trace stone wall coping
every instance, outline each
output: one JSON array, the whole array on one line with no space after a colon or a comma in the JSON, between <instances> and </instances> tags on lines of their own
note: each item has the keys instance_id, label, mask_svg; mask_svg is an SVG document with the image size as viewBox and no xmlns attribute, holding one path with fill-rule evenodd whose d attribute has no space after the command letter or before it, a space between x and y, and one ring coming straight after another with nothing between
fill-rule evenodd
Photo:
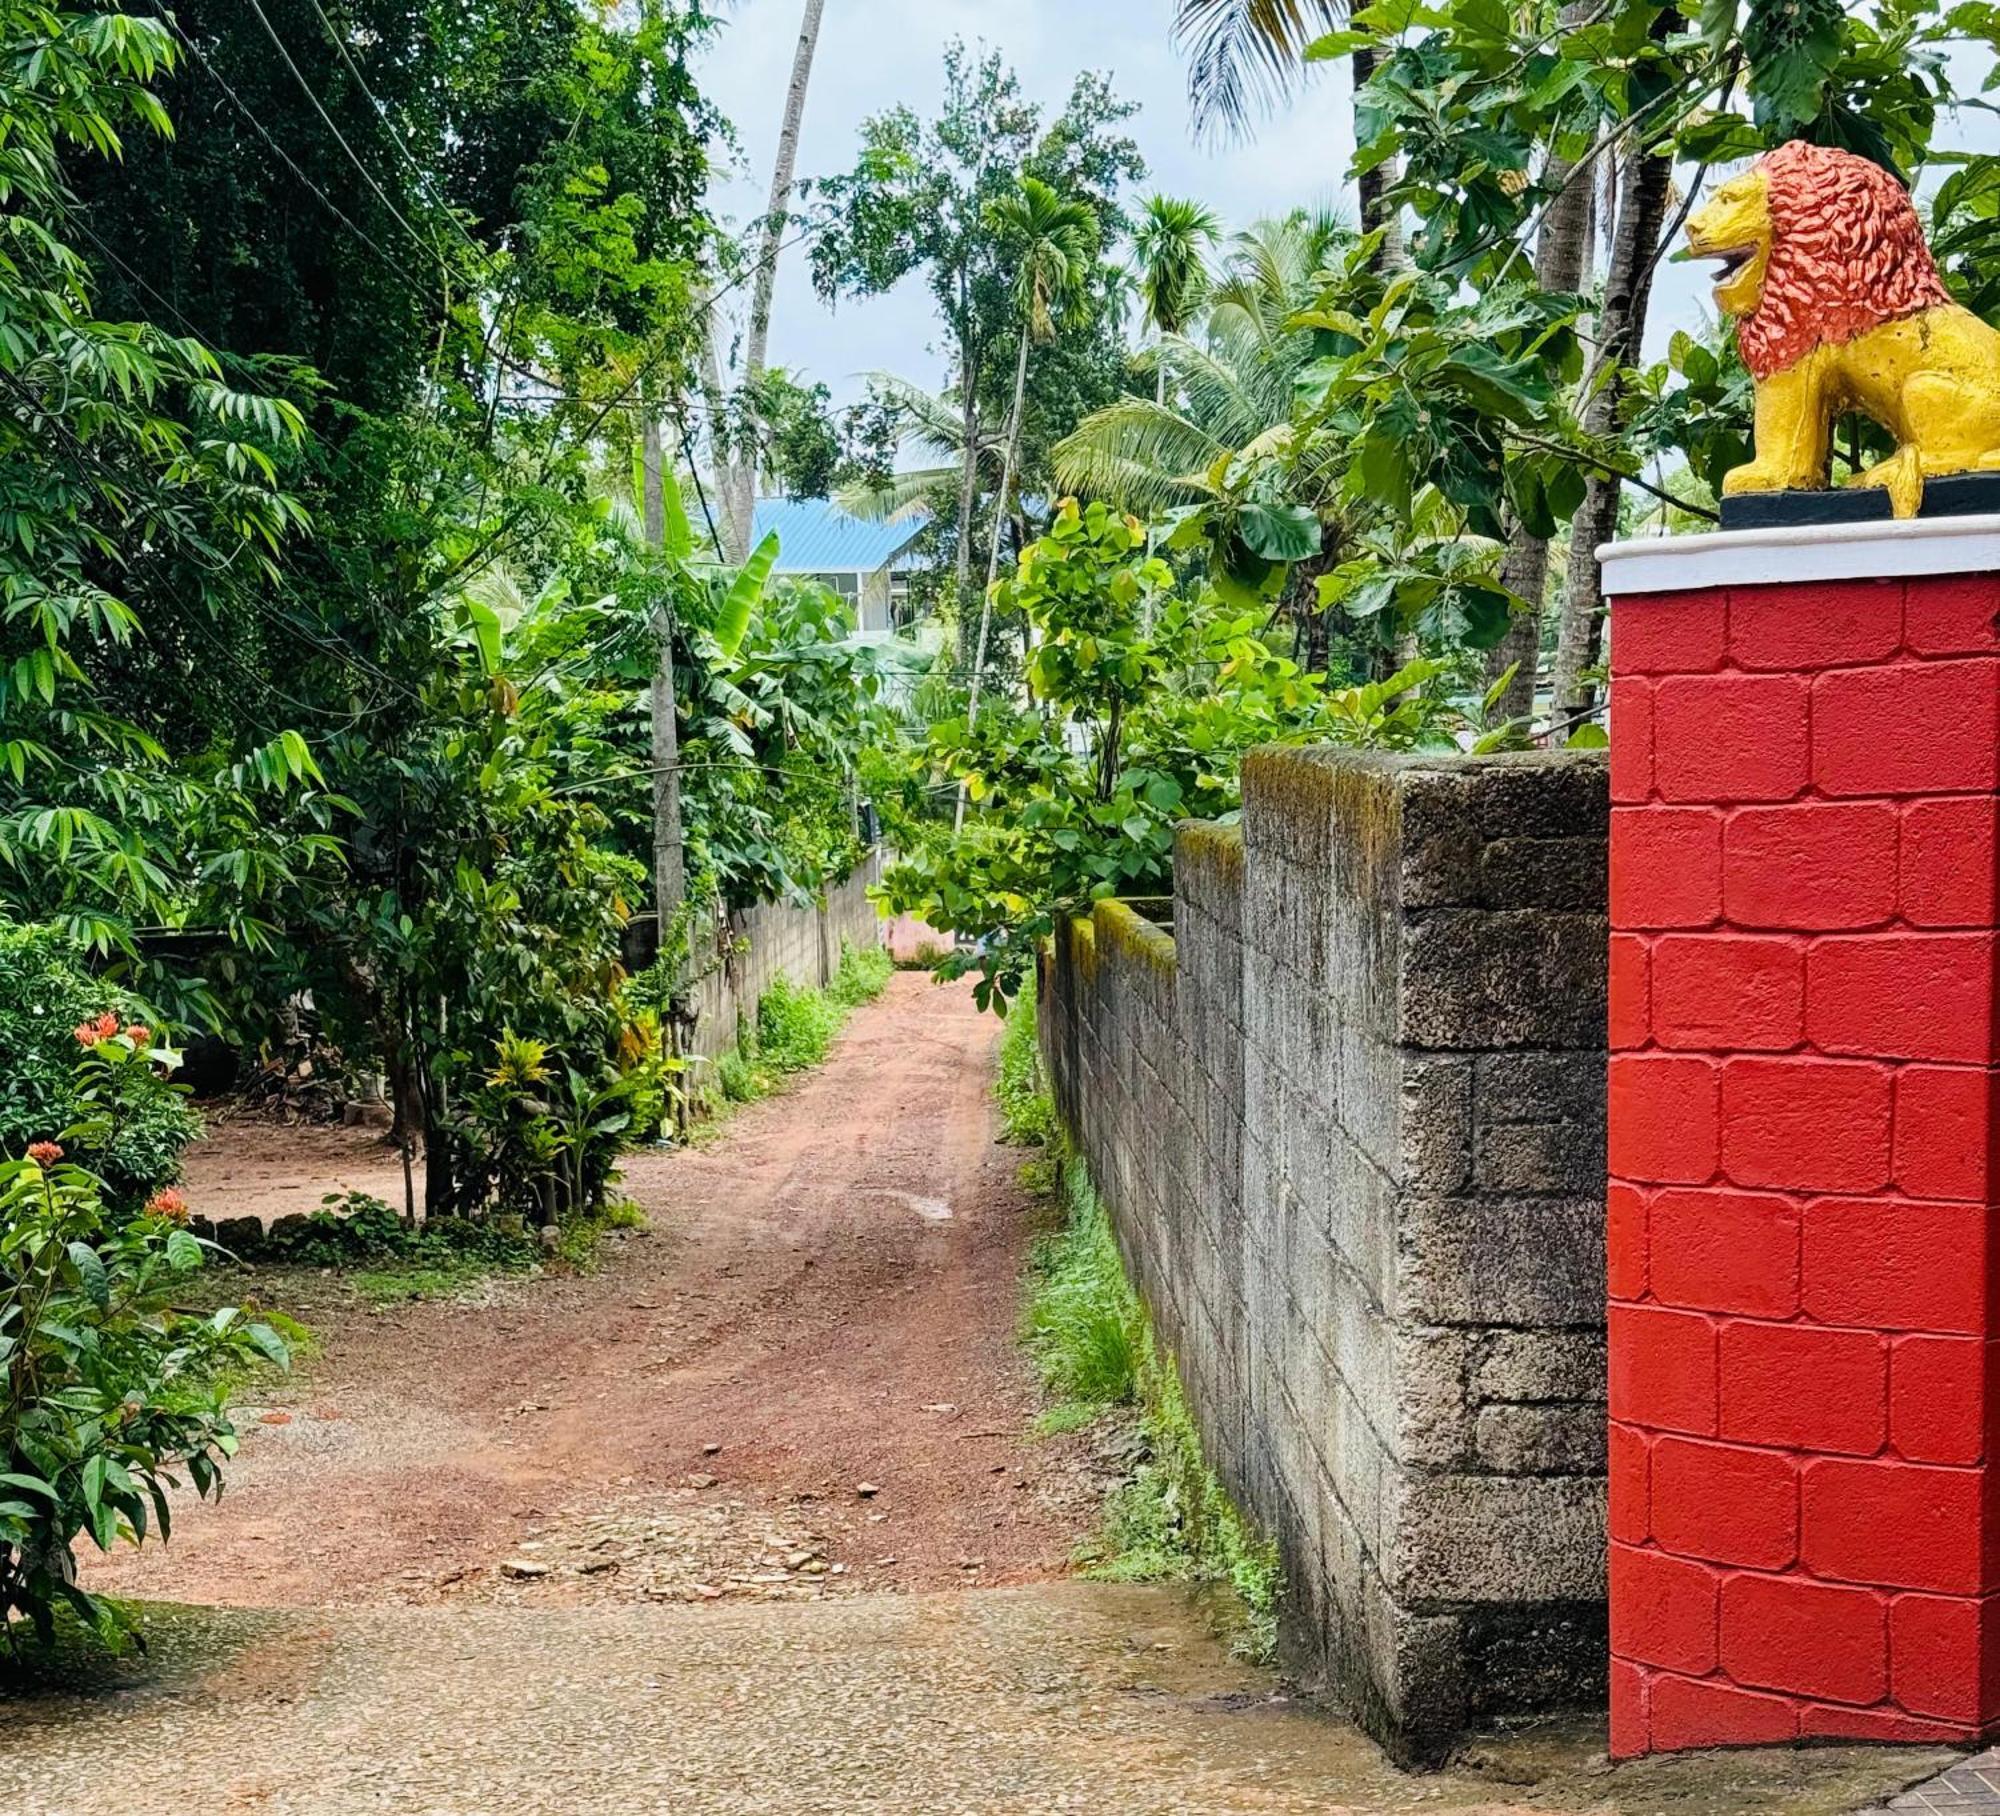
<instances>
[{"instance_id":1,"label":"stone wall coping","mask_svg":"<svg viewBox=\"0 0 2000 1816\"><path fill-rule=\"evenodd\" d=\"M1604 592L1611 597L1769 583L1838 581L2000 571L2000 514L1990 514L1716 532L1630 539L1599 546Z\"/></svg>"}]
</instances>

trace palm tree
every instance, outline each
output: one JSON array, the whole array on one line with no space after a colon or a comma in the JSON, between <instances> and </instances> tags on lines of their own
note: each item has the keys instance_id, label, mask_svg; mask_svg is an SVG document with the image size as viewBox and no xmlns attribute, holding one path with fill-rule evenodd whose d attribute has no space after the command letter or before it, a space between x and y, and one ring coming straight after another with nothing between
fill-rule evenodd
<instances>
[{"instance_id":1,"label":"palm tree","mask_svg":"<svg viewBox=\"0 0 2000 1816\"><path fill-rule=\"evenodd\" d=\"M1138 280L1147 322L1159 339L1183 333L1210 286L1204 255L1219 237L1218 216L1198 201L1155 195L1147 199L1133 240L1138 263ZM1166 365L1158 363L1158 402L1165 403Z\"/></svg>"},{"instance_id":2,"label":"palm tree","mask_svg":"<svg viewBox=\"0 0 2000 1816\"><path fill-rule=\"evenodd\" d=\"M1197 131L1247 136L1253 111L1266 108L1288 95L1300 76L1306 48L1318 38L1348 23L1348 0L1175 0L1174 38L1190 51L1189 95ZM1385 265L1401 262L1394 223L1383 199L1394 168L1387 162L1357 177L1363 231L1386 228L1380 259ZM1350 63L1357 115L1360 96L1375 71L1375 52L1365 45L1351 52Z\"/></svg>"},{"instance_id":3,"label":"palm tree","mask_svg":"<svg viewBox=\"0 0 2000 1816\"><path fill-rule=\"evenodd\" d=\"M775 282L795 181L797 154L808 87L821 31L825 0L805 0L774 164L767 210L759 226L755 273L742 372L742 393L752 406L766 367ZM740 450L734 459L718 462L718 487L722 495L729 558L739 564L749 557L758 475L758 457L753 444ZM717 403L720 395L720 360L715 347L720 326L712 317L705 357Z\"/></svg>"},{"instance_id":4,"label":"palm tree","mask_svg":"<svg viewBox=\"0 0 2000 1816\"><path fill-rule=\"evenodd\" d=\"M1023 175L1018 193L997 199L987 210L988 223L1011 248L1015 264L1015 300L1020 319L1019 351L1001 480L996 498L987 579L970 683L968 722L976 718L990 625L992 592L997 579L1002 530L1019 455L1030 347L1055 340L1058 319L1069 314L1086 292L1101 246L1098 218L1089 204L1064 197L1039 178ZM956 818L962 825L964 794L961 788Z\"/></svg>"},{"instance_id":5,"label":"palm tree","mask_svg":"<svg viewBox=\"0 0 2000 1816\"><path fill-rule=\"evenodd\" d=\"M1156 353L1162 376L1172 380L1153 400L1130 395L1085 419L1054 451L1057 482L1063 490L1104 499L1147 519L1214 496L1213 466L1290 422L1298 376L1313 355L1313 335L1290 324L1297 313L1315 301L1319 277L1349 231L1332 215L1301 213L1257 224L1233 237L1228 262L1212 281L1197 323L1163 336Z\"/></svg>"},{"instance_id":6,"label":"palm tree","mask_svg":"<svg viewBox=\"0 0 2000 1816\"><path fill-rule=\"evenodd\" d=\"M967 452L964 414L950 393L937 394L895 374L876 370L865 375L869 400L893 413L899 427L899 451L917 455L922 464L894 471L879 484L861 478L836 489L833 501L851 515L871 523L894 520L947 487L958 485ZM975 465L989 466L1003 454L1003 435L981 428L974 453Z\"/></svg>"}]
</instances>

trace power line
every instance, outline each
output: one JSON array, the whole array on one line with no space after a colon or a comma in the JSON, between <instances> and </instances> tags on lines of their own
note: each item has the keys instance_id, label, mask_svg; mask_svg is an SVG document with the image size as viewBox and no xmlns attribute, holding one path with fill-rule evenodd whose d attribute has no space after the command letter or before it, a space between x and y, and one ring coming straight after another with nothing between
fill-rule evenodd
<instances>
[{"instance_id":1,"label":"power line","mask_svg":"<svg viewBox=\"0 0 2000 1816\"><path fill-rule=\"evenodd\" d=\"M429 174L395 128L383 103L373 94L349 49L318 0L309 0L312 9L360 91L373 108L391 144L409 166L418 183L430 196L454 231L481 264L487 265L488 254L466 230L447 200L431 187Z\"/></svg>"},{"instance_id":2,"label":"power line","mask_svg":"<svg viewBox=\"0 0 2000 1816\"><path fill-rule=\"evenodd\" d=\"M159 15L187 48L211 79L257 134L284 163L304 188L310 192L330 214L360 240L391 273L407 281L407 273L373 238L351 220L313 179L298 164L224 78L170 11Z\"/></svg>"},{"instance_id":3,"label":"power line","mask_svg":"<svg viewBox=\"0 0 2000 1816\"><path fill-rule=\"evenodd\" d=\"M391 216L420 248L428 253L449 273L435 244L424 239L397 208L372 173L359 158L301 70L265 12L260 0L249 0L249 4L298 85L343 152Z\"/></svg>"}]
</instances>

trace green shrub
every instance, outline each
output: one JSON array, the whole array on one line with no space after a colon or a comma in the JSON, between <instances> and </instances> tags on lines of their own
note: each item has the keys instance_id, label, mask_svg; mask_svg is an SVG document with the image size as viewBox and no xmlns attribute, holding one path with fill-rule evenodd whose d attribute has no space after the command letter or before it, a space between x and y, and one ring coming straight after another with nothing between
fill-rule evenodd
<instances>
[{"instance_id":1,"label":"green shrub","mask_svg":"<svg viewBox=\"0 0 2000 1816\"><path fill-rule=\"evenodd\" d=\"M1057 1133L1054 1105L1042 1086L1040 1058L1036 1032L1035 983L1031 975L1008 1008L1001 1042L996 1093L1001 1113L1003 1141L1017 1145L1052 1146Z\"/></svg>"},{"instance_id":2,"label":"green shrub","mask_svg":"<svg viewBox=\"0 0 2000 1816\"><path fill-rule=\"evenodd\" d=\"M878 999L894 975L895 965L886 949L879 947L855 949L843 942L841 962L827 992L834 1005L846 1011Z\"/></svg>"},{"instance_id":3,"label":"green shrub","mask_svg":"<svg viewBox=\"0 0 2000 1816\"><path fill-rule=\"evenodd\" d=\"M438 1218L412 1226L387 1204L363 1192L326 1195L319 1210L297 1225L274 1227L264 1253L272 1261L324 1268L379 1268L392 1263L407 1268L465 1272L520 1272L532 1268L539 1260L539 1244L517 1218L482 1219Z\"/></svg>"},{"instance_id":4,"label":"green shrub","mask_svg":"<svg viewBox=\"0 0 2000 1816\"><path fill-rule=\"evenodd\" d=\"M0 1154L20 1152L33 1141L56 1138L80 1118L77 1028L107 1014L121 1027L148 1022L139 1000L89 974L76 945L54 927L0 923ZM74 1143L72 1151L102 1177L114 1209L132 1211L156 1189L179 1177L181 1151L202 1132L201 1120L157 1064L126 1080L118 1115L101 1144Z\"/></svg>"},{"instance_id":5,"label":"green shrub","mask_svg":"<svg viewBox=\"0 0 2000 1816\"><path fill-rule=\"evenodd\" d=\"M137 1217L113 1215L93 1174L67 1160L59 1144L38 1140L23 1158L0 1163L0 1636L11 1644L23 1619L46 1641L57 1609L65 1607L102 1639L116 1644L130 1629L119 1607L91 1596L76 1584L75 1546L85 1536L106 1552L121 1538L168 1537L171 1515L166 1492L184 1474L202 1497L220 1491L220 1469L237 1444L227 1405L230 1382L258 1359L283 1367L288 1359L284 1341L270 1328L228 1308L202 1317L177 1310L204 1258L204 1245L178 1223L186 1209L170 1190Z\"/></svg>"},{"instance_id":6,"label":"green shrub","mask_svg":"<svg viewBox=\"0 0 2000 1816\"><path fill-rule=\"evenodd\" d=\"M753 1064L739 1046L725 1051L716 1062L716 1082L725 1100L732 1103L748 1103L765 1094Z\"/></svg>"},{"instance_id":7,"label":"green shrub","mask_svg":"<svg viewBox=\"0 0 2000 1816\"><path fill-rule=\"evenodd\" d=\"M798 985L781 976L768 985L759 1002L756 1019L756 1058L761 1067L782 1076L802 1071L823 1062L841 1023L843 1013L822 990Z\"/></svg>"},{"instance_id":8,"label":"green shrub","mask_svg":"<svg viewBox=\"0 0 2000 1816\"><path fill-rule=\"evenodd\" d=\"M1069 1194L1070 1212L1059 1229L1039 1242L1033 1262L1034 1282L1026 1314L1025 1335L1047 1390L1059 1399L1103 1408L1131 1404L1136 1399L1145 1320L1126 1280L1107 1214L1083 1181L1080 1163L1072 1162Z\"/></svg>"}]
</instances>

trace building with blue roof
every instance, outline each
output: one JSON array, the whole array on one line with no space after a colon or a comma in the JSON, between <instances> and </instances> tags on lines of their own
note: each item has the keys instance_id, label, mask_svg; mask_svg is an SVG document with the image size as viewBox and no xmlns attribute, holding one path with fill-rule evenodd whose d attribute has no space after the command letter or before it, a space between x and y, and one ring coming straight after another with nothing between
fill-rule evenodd
<instances>
[{"instance_id":1,"label":"building with blue roof","mask_svg":"<svg viewBox=\"0 0 2000 1816\"><path fill-rule=\"evenodd\" d=\"M865 633L887 633L896 630L911 568L921 563L909 551L927 522L922 513L913 511L879 523L854 517L828 499L765 498L755 505L753 547L774 531L781 545L775 572L822 582L855 606L858 628Z\"/></svg>"}]
</instances>

